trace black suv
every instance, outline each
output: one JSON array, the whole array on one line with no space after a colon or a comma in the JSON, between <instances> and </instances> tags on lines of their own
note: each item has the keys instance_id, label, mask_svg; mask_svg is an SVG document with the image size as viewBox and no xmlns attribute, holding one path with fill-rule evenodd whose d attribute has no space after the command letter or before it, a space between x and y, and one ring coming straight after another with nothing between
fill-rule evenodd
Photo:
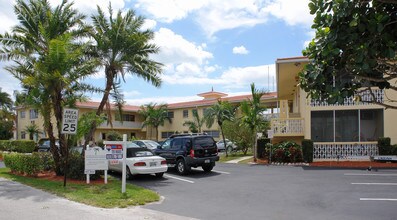
<instances>
[{"instance_id":1,"label":"black suv","mask_svg":"<svg viewBox=\"0 0 397 220\"><path fill-rule=\"evenodd\" d=\"M215 161L219 160L216 143L212 137L207 135L180 134L182 135L174 135L169 138L160 146L155 150L154 149L155 154L165 158L169 166L176 166L176 170L181 174L184 175L190 172L191 167L202 167L205 172L210 172L215 165Z\"/></svg>"}]
</instances>

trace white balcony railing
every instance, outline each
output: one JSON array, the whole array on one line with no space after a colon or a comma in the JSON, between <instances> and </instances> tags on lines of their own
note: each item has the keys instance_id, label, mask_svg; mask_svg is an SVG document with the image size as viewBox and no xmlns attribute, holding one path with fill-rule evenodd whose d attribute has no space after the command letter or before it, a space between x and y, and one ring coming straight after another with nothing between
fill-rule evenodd
<instances>
[{"instance_id":1,"label":"white balcony railing","mask_svg":"<svg viewBox=\"0 0 397 220\"><path fill-rule=\"evenodd\" d=\"M311 100L310 105L311 107L330 106L344 106L363 105L372 105L372 103L367 103L373 100L372 96L368 90L366 90L360 93L361 99L361 100L365 102L359 102L355 101L353 96L344 99L344 103L342 104L337 103L333 104L329 104L325 101L321 101L313 99ZM373 92L375 96L375 100L380 103L384 103L384 91L380 89L373 89Z\"/></svg>"},{"instance_id":2,"label":"white balcony railing","mask_svg":"<svg viewBox=\"0 0 397 220\"><path fill-rule=\"evenodd\" d=\"M303 136L304 134L304 119L302 118L275 118L271 119L271 127L274 136Z\"/></svg>"},{"instance_id":3,"label":"white balcony railing","mask_svg":"<svg viewBox=\"0 0 397 220\"><path fill-rule=\"evenodd\" d=\"M140 122L134 122L126 121L122 122L118 121L113 121L112 124L114 129L141 129L142 127L142 123ZM104 122L97 127L100 128L111 128L111 125L106 122Z\"/></svg>"}]
</instances>

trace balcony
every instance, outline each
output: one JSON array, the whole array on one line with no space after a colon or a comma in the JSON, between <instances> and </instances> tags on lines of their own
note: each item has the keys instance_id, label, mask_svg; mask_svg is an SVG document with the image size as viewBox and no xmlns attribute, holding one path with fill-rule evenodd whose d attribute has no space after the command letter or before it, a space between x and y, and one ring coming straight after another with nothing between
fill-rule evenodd
<instances>
[{"instance_id":1,"label":"balcony","mask_svg":"<svg viewBox=\"0 0 397 220\"><path fill-rule=\"evenodd\" d=\"M348 97L344 99L344 103L342 104L337 103L333 104L329 104L326 102L312 99L309 106L313 107L332 106L344 106L363 105L372 105L374 104L370 102L374 100L374 99L368 90L365 90L360 93L361 99L363 101L355 101L355 100L354 96ZM373 89L373 92L375 97L375 101L381 103L385 102L384 101L384 90L378 89Z\"/></svg>"},{"instance_id":2,"label":"balcony","mask_svg":"<svg viewBox=\"0 0 397 220\"><path fill-rule=\"evenodd\" d=\"M141 122L137 122L123 121L125 122L118 121L114 121L112 122L113 126L113 129L142 129L142 124ZM98 128L105 129L110 129L111 127L111 125L106 122L104 122L98 126Z\"/></svg>"},{"instance_id":3,"label":"balcony","mask_svg":"<svg viewBox=\"0 0 397 220\"><path fill-rule=\"evenodd\" d=\"M302 118L275 118L271 119L271 129L273 132L273 136L304 136L304 119Z\"/></svg>"}]
</instances>

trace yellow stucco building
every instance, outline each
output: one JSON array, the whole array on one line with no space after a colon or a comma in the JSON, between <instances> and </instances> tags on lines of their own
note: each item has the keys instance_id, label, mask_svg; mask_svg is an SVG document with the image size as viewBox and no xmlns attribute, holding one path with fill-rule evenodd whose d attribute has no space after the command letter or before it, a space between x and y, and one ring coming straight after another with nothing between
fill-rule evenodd
<instances>
[{"instance_id":1,"label":"yellow stucco building","mask_svg":"<svg viewBox=\"0 0 397 220\"><path fill-rule=\"evenodd\" d=\"M370 156L378 154L377 141L379 137L390 137L393 144L397 144L397 131L394 127L397 111L388 109L379 105L357 102L352 97L345 99L343 104L330 105L326 103L311 99L298 85L298 74L309 61L307 57L290 57L276 60L277 92L269 93L262 97L262 102L270 109L277 109L272 116L270 133L273 143L289 140L301 143L303 139L311 139L314 143L314 160L329 160L342 159L357 160L366 159ZM163 140L175 132L182 133L188 132L188 127L183 126L184 121L193 120L193 111L198 111L199 116L203 118L203 112L219 100L228 101L234 105L251 98L251 95L231 96L221 92L209 91L198 95L203 99L195 101L175 103L168 103L169 114L173 123L166 122L159 129L157 138L154 129L142 127L143 117L137 112L141 107L128 105L124 106L123 122L117 120L115 115L116 109L112 106L112 127L106 122L99 126L95 134L95 140L101 140L106 138L108 132L114 130L126 135L130 138L134 136L139 139ZM35 123L42 129L42 118L35 109L18 108L17 133L17 139L29 139L24 129L29 123ZM378 101L387 102L387 98L397 100L397 93L376 89L375 93ZM99 103L95 102L77 103L80 116L86 112L95 110ZM217 141L220 137L219 129L215 123L210 129L203 126L202 131L212 135ZM40 137L47 136L43 132Z\"/></svg>"}]
</instances>

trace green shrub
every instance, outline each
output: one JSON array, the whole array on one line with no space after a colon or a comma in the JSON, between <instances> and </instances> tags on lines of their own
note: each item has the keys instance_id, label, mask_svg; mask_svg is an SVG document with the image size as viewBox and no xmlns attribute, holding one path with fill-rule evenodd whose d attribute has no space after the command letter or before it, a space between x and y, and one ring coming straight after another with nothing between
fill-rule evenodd
<instances>
[{"instance_id":1,"label":"green shrub","mask_svg":"<svg viewBox=\"0 0 397 220\"><path fill-rule=\"evenodd\" d=\"M268 155L266 151L266 144L271 142L269 138L261 138L263 139L258 139L257 142L257 152L258 158L266 158Z\"/></svg>"},{"instance_id":2,"label":"green shrub","mask_svg":"<svg viewBox=\"0 0 397 220\"><path fill-rule=\"evenodd\" d=\"M6 151L24 153L32 153L36 148L36 144L34 141L30 140L0 140L0 150L2 151Z\"/></svg>"},{"instance_id":3,"label":"green shrub","mask_svg":"<svg viewBox=\"0 0 397 220\"><path fill-rule=\"evenodd\" d=\"M392 153L391 150L391 139L388 137L382 137L378 139L378 143L379 155L390 155Z\"/></svg>"},{"instance_id":4,"label":"green shrub","mask_svg":"<svg viewBox=\"0 0 397 220\"><path fill-rule=\"evenodd\" d=\"M38 153L29 154L15 153L11 153L9 154L5 154L4 157L4 162L7 167L10 168L12 172L34 176L36 175L43 170L41 161Z\"/></svg>"},{"instance_id":5,"label":"green shrub","mask_svg":"<svg viewBox=\"0 0 397 220\"><path fill-rule=\"evenodd\" d=\"M3 151L0 151L0 161L3 160Z\"/></svg>"},{"instance_id":6,"label":"green shrub","mask_svg":"<svg viewBox=\"0 0 397 220\"><path fill-rule=\"evenodd\" d=\"M303 141L302 139L302 146L303 160L308 163L314 162L313 161L313 151L314 145L312 140L308 139L304 139Z\"/></svg>"},{"instance_id":7,"label":"green shrub","mask_svg":"<svg viewBox=\"0 0 397 220\"><path fill-rule=\"evenodd\" d=\"M391 155L397 155L397 144L393 145L391 147Z\"/></svg>"},{"instance_id":8,"label":"green shrub","mask_svg":"<svg viewBox=\"0 0 397 220\"><path fill-rule=\"evenodd\" d=\"M85 164L85 160L83 156L80 153L76 152L71 152L69 155L69 163L68 174L67 176L72 179L82 180L86 180L86 174L84 174ZM99 179L102 172L100 171L95 171L97 172L93 175L90 175L90 179L93 180Z\"/></svg>"},{"instance_id":9,"label":"green shrub","mask_svg":"<svg viewBox=\"0 0 397 220\"><path fill-rule=\"evenodd\" d=\"M302 162L303 158L302 154L302 150L300 146L294 142L288 141L284 142L282 142L278 144L274 145L272 152L272 160L278 162Z\"/></svg>"}]
</instances>

